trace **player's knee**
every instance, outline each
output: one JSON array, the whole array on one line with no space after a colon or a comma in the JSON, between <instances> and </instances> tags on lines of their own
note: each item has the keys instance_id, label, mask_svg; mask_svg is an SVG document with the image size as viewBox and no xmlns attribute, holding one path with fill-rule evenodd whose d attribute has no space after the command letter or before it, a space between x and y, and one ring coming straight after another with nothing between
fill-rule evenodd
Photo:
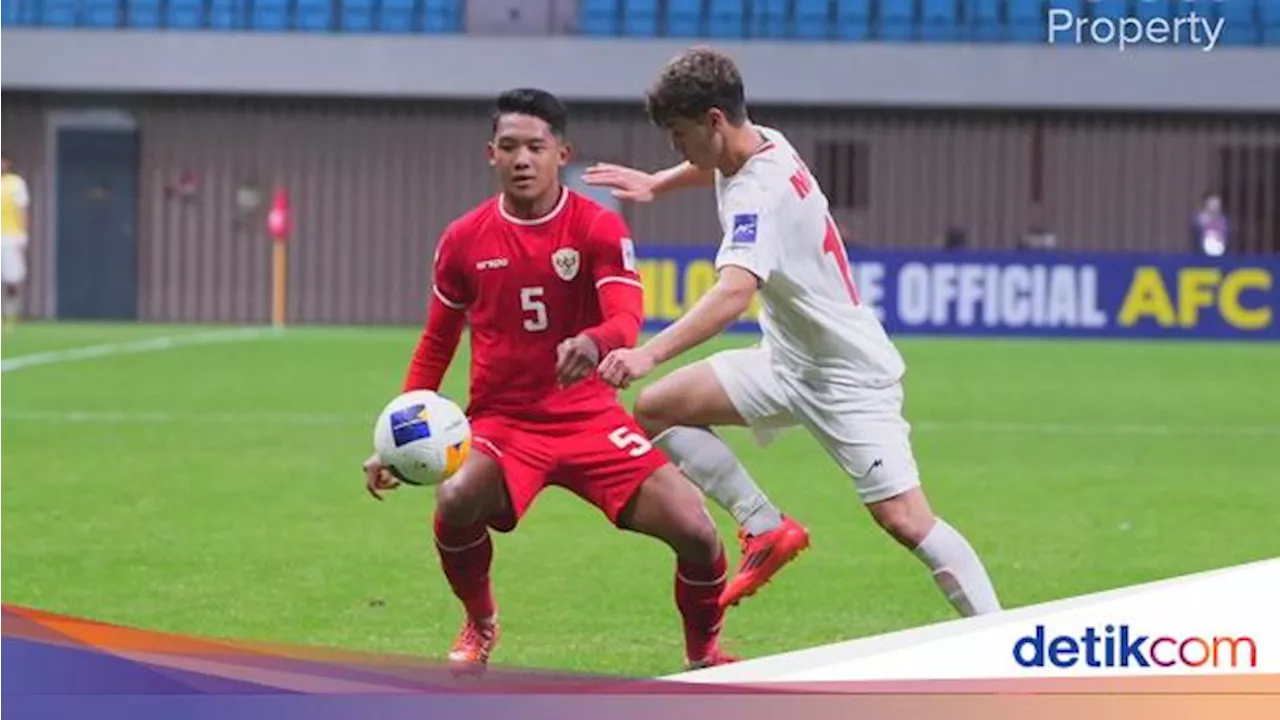
<instances>
[{"instance_id":1,"label":"player's knee","mask_svg":"<svg viewBox=\"0 0 1280 720\"><path fill-rule=\"evenodd\" d=\"M675 531L671 544L682 560L703 564L712 562L720 552L720 541L715 523L707 510L702 496L692 486L682 482L676 495L674 506Z\"/></svg>"},{"instance_id":2,"label":"player's knee","mask_svg":"<svg viewBox=\"0 0 1280 720\"><path fill-rule=\"evenodd\" d=\"M669 410L669 405L666 400L666 392L658 385L645 387L641 390L637 398L634 409L634 416L640 425L651 438L656 436L676 424Z\"/></svg>"},{"instance_id":3,"label":"player's knee","mask_svg":"<svg viewBox=\"0 0 1280 720\"><path fill-rule=\"evenodd\" d=\"M443 521L450 525L461 526L474 524L486 518L489 513L485 501L486 495L476 483L477 478L459 476L438 486L436 491L437 513Z\"/></svg>"},{"instance_id":4,"label":"player's knee","mask_svg":"<svg viewBox=\"0 0 1280 720\"><path fill-rule=\"evenodd\" d=\"M466 500L466 494L463 488L452 482L445 482L436 488L436 512L443 521L451 525L465 525L471 523Z\"/></svg>"},{"instance_id":5,"label":"player's knee","mask_svg":"<svg viewBox=\"0 0 1280 720\"><path fill-rule=\"evenodd\" d=\"M675 545L675 549L679 557L683 560L700 564L711 564L720 552L720 541L714 524L700 504L695 512L690 512L684 522Z\"/></svg>"},{"instance_id":6,"label":"player's knee","mask_svg":"<svg viewBox=\"0 0 1280 720\"><path fill-rule=\"evenodd\" d=\"M922 498L917 498L914 491L870 505L869 509L877 523L891 536L901 544L909 548L915 548L922 542L932 528L935 521L932 511Z\"/></svg>"}]
</instances>

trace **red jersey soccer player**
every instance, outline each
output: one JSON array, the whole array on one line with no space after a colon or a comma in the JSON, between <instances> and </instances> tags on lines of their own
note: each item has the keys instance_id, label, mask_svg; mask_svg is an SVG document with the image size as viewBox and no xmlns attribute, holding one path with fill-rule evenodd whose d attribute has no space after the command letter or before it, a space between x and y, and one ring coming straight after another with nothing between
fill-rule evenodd
<instances>
[{"instance_id":1,"label":"red jersey soccer player","mask_svg":"<svg viewBox=\"0 0 1280 720\"><path fill-rule=\"evenodd\" d=\"M466 619L448 658L457 672L482 672L498 639L497 611L490 587L491 543L488 528L510 532L545 484L560 484L602 510L616 526L661 539L677 553L676 596L685 631L687 664L696 668L730 661L717 644L723 613L716 602L725 584L725 555L698 491L649 441L594 369L612 349L634 346L641 325L643 294L627 229L621 217L563 187L558 174L569 156L566 109L551 93L523 88L505 93L497 100L488 158L501 180L502 192L449 225L437 247L429 317L406 379L405 389L438 389L468 320L472 329L471 416L474 450L460 471L438 488L434 538L447 579L466 609ZM367 486L374 495L395 485L373 458L365 464Z\"/></svg>"}]
</instances>

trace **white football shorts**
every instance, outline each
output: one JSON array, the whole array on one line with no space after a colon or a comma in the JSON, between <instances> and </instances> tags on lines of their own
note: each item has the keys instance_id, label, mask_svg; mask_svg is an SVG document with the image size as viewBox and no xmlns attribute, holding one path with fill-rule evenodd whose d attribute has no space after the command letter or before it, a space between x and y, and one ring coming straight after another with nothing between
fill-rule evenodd
<instances>
[{"instance_id":1,"label":"white football shorts","mask_svg":"<svg viewBox=\"0 0 1280 720\"><path fill-rule=\"evenodd\" d=\"M27 274L27 269L25 253L26 247L26 236L8 235L0 239L0 275L4 284L20 284L25 281Z\"/></svg>"},{"instance_id":2,"label":"white football shorts","mask_svg":"<svg viewBox=\"0 0 1280 720\"><path fill-rule=\"evenodd\" d=\"M720 352L710 357L709 362L735 408L747 422L761 445L767 445L780 430L797 425L804 426L852 480L862 503L869 504L892 498L920 485L919 473L909 439L910 427L903 416L903 389L900 383L884 388L867 388L799 378L774 364L768 347L757 347Z\"/></svg>"}]
</instances>

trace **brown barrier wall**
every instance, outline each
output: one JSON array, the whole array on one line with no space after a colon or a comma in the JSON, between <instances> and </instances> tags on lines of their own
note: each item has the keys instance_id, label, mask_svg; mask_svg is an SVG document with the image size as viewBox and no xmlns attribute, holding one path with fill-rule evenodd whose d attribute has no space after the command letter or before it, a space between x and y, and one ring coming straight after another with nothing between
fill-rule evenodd
<instances>
[{"instance_id":1,"label":"brown barrier wall","mask_svg":"<svg viewBox=\"0 0 1280 720\"><path fill-rule=\"evenodd\" d=\"M139 317L145 320L261 322L269 316L269 252L261 212L242 214L236 195L245 185L263 189L263 201L276 181L292 192L296 233L290 256L290 320L335 323L417 323L421 316L434 238L449 220L495 189L482 155L489 128L485 107L466 103L171 97L92 99L4 93L2 142L27 177L33 193L31 311L47 315L52 307L51 175L46 119L52 110L74 107L124 108L138 121L142 148L139 207ZM949 225L966 229L973 249L1012 249L1026 229L1039 225L1053 232L1064 249L1185 252L1190 245L1189 221L1205 188L1225 191L1238 252L1280 252L1280 118L1000 113L756 108L754 119L784 128L839 205L833 212L859 247L936 247ZM661 133L646 125L639 107L575 106L570 133L582 160L612 160L656 168L675 161ZM653 206L626 210L638 243L715 243L719 232L709 195L695 194ZM191 195L174 191L184 177L195 179Z\"/></svg>"}]
</instances>

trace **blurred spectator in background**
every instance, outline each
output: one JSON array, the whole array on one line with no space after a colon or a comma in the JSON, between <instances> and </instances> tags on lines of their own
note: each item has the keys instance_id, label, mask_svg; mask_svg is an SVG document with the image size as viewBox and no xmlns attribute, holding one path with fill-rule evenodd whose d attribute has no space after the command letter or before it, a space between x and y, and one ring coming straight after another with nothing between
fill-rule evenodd
<instances>
[{"instance_id":1,"label":"blurred spectator in background","mask_svg":"<svg viewBox=\"0 0 1280 720\"><path fill-rule=\"evenodd\" d=\"M1194 217L1192 227L1193 254L1211 257L1218 257L1225 254L1228 240L1228 220L1222 206L1222 202L1218 193L1211 191L1205 194L1201 208Z\"/></svg>"},{"instance_id":2,"label":"blurred spectator in background","mask_svg":"<svg viewBox=\"0 0 1280 720\"><path fill-rule=\"evenodd\" d=\"M6 153L2 159L3 173L0 182L0 241L2 245L0 256L0 273L3 279L3 321L5 330L12 329L21 312L22 287L27 274L26 259L28 209L30 200L26 182L13 168L10 157Z\"/></svg>"},{"instance_id":3,"label":"blurred spectator in background","mask_svg":"<svg viewBox=\"0 0 1280 720\"><path fill-rule=\"evenodd\" d=\"M945 230L942 240L942 246L943 250L951 252L958 252L967 250L968 246L968 233L966 229L960 226L952 225Z\"/></svg>"}]
</instances>

